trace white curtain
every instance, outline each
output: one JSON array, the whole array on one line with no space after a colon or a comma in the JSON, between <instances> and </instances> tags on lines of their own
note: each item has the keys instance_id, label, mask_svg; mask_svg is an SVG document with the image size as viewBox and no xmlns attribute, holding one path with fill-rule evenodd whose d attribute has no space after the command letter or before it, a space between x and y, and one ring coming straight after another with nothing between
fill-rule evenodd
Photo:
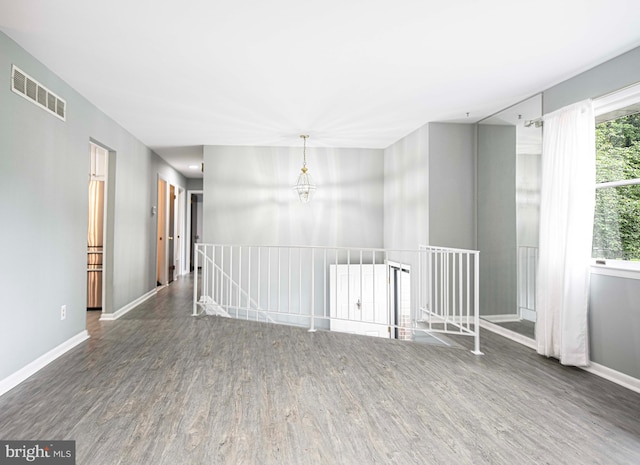
<instances>
[{"instance_id":1,"label":"white curtain","mask_svg":"<svg viewBox=\"0 0 640 465\"><path fill-rule=\"evenodd\" d=\"M542 161L539 261L537 281L537 311L536 334L538 353L559 359L565 365L585 366L589 364L588 325L588 303L594 207L595 203L595 124L592 101L588 100L561 109L545 116Z\"/></svg>"}]
</instances>

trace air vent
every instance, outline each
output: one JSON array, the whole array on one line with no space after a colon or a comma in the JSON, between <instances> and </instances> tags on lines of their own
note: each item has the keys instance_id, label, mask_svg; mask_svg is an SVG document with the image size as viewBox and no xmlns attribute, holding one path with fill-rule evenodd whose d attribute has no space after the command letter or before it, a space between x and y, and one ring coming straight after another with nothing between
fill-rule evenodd
<instances>
[{"instance_id":1,"label":"air vent","mask_svg":"<svg viewBox=\"0 0 640 465\"><path fill-rule=\"evenodd\" d=\"M12 67L12 90L40 107L66 122L66 102L62 99L25 73L14 65Z\"/></svg>"}]
</instances>

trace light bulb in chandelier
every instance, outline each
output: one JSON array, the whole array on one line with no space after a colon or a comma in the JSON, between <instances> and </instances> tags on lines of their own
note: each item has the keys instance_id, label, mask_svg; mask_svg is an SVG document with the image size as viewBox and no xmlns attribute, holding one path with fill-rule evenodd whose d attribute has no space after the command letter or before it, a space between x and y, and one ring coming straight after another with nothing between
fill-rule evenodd
<instances>
[{"instance_id":1,"label":"light bulb in chandelier","mask_svg":"<svg viewBox=\"0 0 640 465\"><path fill-rule=\"evenodd\" d=\"M313 181L306 165L306 141L309 136L307 135L302 135L299 137L303 138L304 143L303 152L303 165L301 169L301 172L298 177L296 185L294 187L302 203L308 203L312 198L316 190L316 186Z\"/></svg>"}]
</instances>

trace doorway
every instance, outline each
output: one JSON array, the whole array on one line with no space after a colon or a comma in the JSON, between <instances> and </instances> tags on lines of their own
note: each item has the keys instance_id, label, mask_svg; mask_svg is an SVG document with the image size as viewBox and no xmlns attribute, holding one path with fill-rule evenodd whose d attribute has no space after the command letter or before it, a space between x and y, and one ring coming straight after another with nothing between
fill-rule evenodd
<instances>
[{"instance_id":1,"label":"doorway","mask_svg":"<svg viewBox=\"0 0 640 465\"><path fill-rule=\"evenodd\" d=\"M106 214L105 199L108 163L108 151L94 143L90 141L90 168L88 186L88 214L87 237L87 310L103 310L104 306L104 251Z\"/></svg>"},{"instance_id":2,"label":"doorway","mask_svg":"<svg viewBox=\"0 0 640 465\"><path fill-rule=\"evenodd\" d=\"M157 285L160 286L165 285L167 281L166 276L166 218L167 204L166 197L167 183L162 179L158 180L157 197Z\"/></svg>"},{"instance_id":3,"label":"doorway","mask_svg":"<svg viewBox=\"0 0 640 465\"><path fill-rule=\"evenodd\" d=\"M178 195L182 193L183 189L172 184L168 181L159 177L157 190L158 194L157 201L157 286L164 286L174 281L180 273L180 265L181 261L179 257L181 252L180 239L182 235L181 219L183 216L182 210L179 205Z\"/></svg>"},{"instance_id":4,"label":"doorway","mask_svg":"<svg viewBox=\"0 0 640 465\"><path fill-rule=\"evenodd\" d=\"M187 209L187 231L186 235L188 243L187 265L185 268L185 272L192 272L194 269L194 258L195 244L201 241L202 236L203 200L203 190L189 190L187 193L187 199L190 201Z\"/></svg>"},{"instance_id":5,"label":"doorway","mask_svg":"<svg viewBox=\"0 0 640 465\"><path fill-rule=\"evenodd\" d=\"M407 265L403 265L389 264L390 282L392 296L391 303L393 310L395 329L393 336L395 339L406 340L411 340L413 336L410 329L411 325L411 279L410 270Z\"/></svg>"},{"instance_id":6,"label":"doorway","mask_svg":"<svg viewBox=\"0 0 640 465\"><path fill-rule=\"evenodd\" d=\"M331 264L329 271L330 293L330 330L335 331L386 338L391 338L387 294L387 266L383 264Z\"/></svg>"},{"instance_id":7,"label":"doorway","mask_svg":"<svg viewBox=\"0 0 640 465\"><path fill-rule=\"evenodd\" d=\"M175 244L174 240L175 234L175 201L176 197L175 190L175 186L169 184L168 214L167 221L168 230L167 239L167 284L172 282L174 280L175 270L175 252L174 248Z\"/></svg>"}]
</instances>

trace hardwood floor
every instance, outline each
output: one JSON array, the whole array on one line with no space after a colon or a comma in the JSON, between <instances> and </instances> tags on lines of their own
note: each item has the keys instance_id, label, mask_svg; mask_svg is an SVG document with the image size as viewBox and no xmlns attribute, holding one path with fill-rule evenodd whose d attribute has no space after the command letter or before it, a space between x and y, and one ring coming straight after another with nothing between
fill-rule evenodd
<instances>
[{"instance_id":1,"label":"hardwood floor","mask_svg":"<svg viewBox=\"0 0 640 465\"><path fill-rule=\"evenodd\" d=\"M79 464L359 464L640 464L640 395L578 369L564 367L502 337L483 331L482 356L474 356L466 348L393 341L325 332L309 333L302 329L220 318L190 316L192 280L182 278L115 322L90 321L91 338L0 398L0 439L75 439ZM457 338L456 342L469 348L472 340Z\"/></svg>"}]
</instances>

